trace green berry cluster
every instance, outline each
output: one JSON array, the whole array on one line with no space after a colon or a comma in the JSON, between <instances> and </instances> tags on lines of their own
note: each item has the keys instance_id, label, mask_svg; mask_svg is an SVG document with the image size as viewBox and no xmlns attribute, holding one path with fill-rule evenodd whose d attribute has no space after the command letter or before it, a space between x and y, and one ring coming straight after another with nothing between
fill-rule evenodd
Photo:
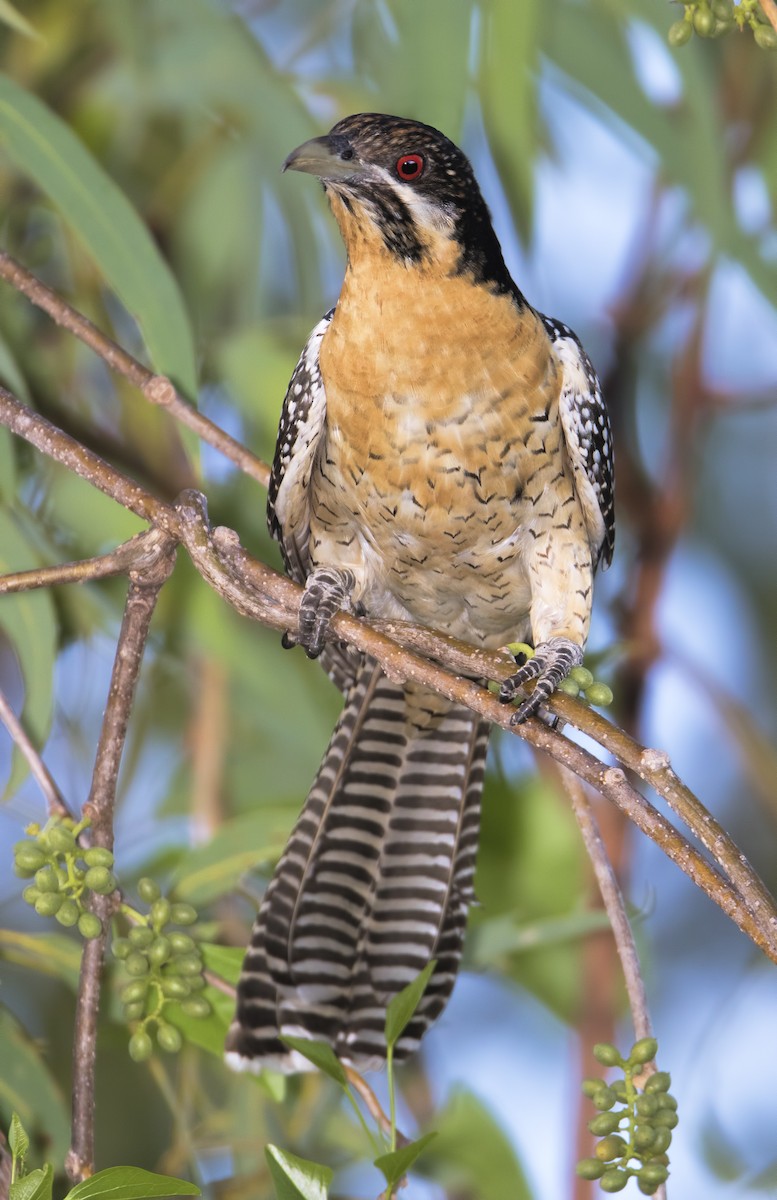
<instances>
[{"instance_id":1,"label":"green berry cluster","mask_svg":"<svg viewBox=\"0 0 777 1200\"><path fill-rule=\"evenodd\" d=\"M179 1029L167 1020L171 1007L177 1006L190 1017L207 1017L211 1011L210 1003L201 993L206 984L203 974L203 960L199 946L192 935L169 926L190 926L197 921L197 912L190 904L171 901L162 895L159 887L151 878L142 878L137 885L140 899L150 907L147 916L123 906L123 911L130 914L134 922L126 937L115 938L112 945L113 955L121 961L130 980L122 989L121 997L127 1022L137 1023L129 1042L129 1054L137 1063L148 1059L154 1049L150 1029L155 1029L156 1042L165 1052L174 1053L181 1049L182 1039Z\"/></svg>"},{"instance_id":2,"label":"green berry cluster","mask_svg":"<svg viewBox=\"0 0 777 1200\"><path fill-rule=\"evenodd\" d=\"M569 674L559 685L557 690L578 698L592 706L601 707L608 707L613 701L613 692L608 685L595 679L591 671L585 667L579 666L572 669ZM507 647L514 656L524 655L526 659L534 657L534 649L526 643L512 643Z\"/></svg>"},{"instance_id":3,"label":"green berry cluster","mask_svg":"<svg viewBox=\"0 0 777 1200\"><path fill-rule=\"evenodd\" d=\"M598 1180L602 1191L609 1193L621 1191L632 1177L636 1177L640 1193L652 1196L669 1176L667 1152L672 1141L672 1131L678 1123L676 1099L669 1093L670 1077L667 1072L655 1072L648 1077L640 1090L634 1080L655 1057L658 1048L655 1038L643 1038L635 1043L627 1059L622 1058L616 1047L607 1043L598 1044L593 1051L595 1058L604 1066L621 1068L624 1077L609 1083L600 1078L584 1080L582 1090L600 1112L588 1124L589 1130L599 1138L593 1157L583 1159L577 1166L577 1174L587 1180Z\"/></svg>"},{"instance_id":4,"label":"green berry cluster","mask_svg":"<svg viewBox=\"0 0 777 1200\"><path fill-rule=\"evenodd\" d=\"M108 896L118 887L112 869L115 857L109 850L97 847L83 849L78 844L78 837L89 823L87 819L78 823L69 818L56 816L49 819L43 828L36 824L27 827L28 838L16 843L13 849L15 874L35 881L23 890L23 898L42 917L52 916L64 927L76 926L83 937L89 939L98 937L102 930L101 920L84 906L89 891Z\"/></svg>"},{"instance_id":5,"label":"green berry cluster","mask_svg":"<svg viewBox=\"0 0 777 1200\"><path fill-rule=\"evenodd\" d=\"M701 37L714 39L736 28L740 30L749 27L758 46L762 49L777 49L777 32L768 21L758 0L741 0L737 3L732 0L693 0L684 4L684 17L672 24L668 32L669 45L680 47L690 40L694 32Z\"/></svg>"}]
</instances>

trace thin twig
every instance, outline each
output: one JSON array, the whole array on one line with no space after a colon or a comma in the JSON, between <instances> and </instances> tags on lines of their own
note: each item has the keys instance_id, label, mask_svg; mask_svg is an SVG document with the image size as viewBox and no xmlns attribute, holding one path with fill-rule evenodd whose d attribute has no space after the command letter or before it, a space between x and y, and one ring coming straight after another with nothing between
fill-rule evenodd
<instances>
[{"instance_id":1,"label":"thin twig","mask_svg":"<svg viewBox=\"0 0 777 1200\"><path fill-rule=\"evenodd\" d=\"M372 1118L385 1135L389 1136L391 1132L391 1122L389 1117L384 1111L374 1091L360 1073L346 1064L342 1064L349 1083L361 1098ZM409 1139L397 1129L396 1133L397 1143L400 1147L409 1143Z\"/></svg>"},{"instance_id":2,"label":"thin twig","mask_svg":"<svg viewBox=\"0 0 777 1200\"><path fill-rule=\"evenodd\" d=\"M144 530L119 546L112 552L92 558L21 571L0 576L0 595L30 590L35 588L61 585L68 583L79 583L126 574L130 567L139 565L147 552L148 541L156 539L151 530Z\"/></svg>"},{"instance_id":3,"label":"thin twig","mask_svg":"<svg viewBox=\"0 0 777 1200\"><path fill-rule=\"evenodd\" d=\"M13 709L5 693L0 688L0 721L4 724L16 746L24 757L45 798L49 816L72 816L59 788L40 755Z\"/></svg>"},{"instance_id":4,"label":"thin twig","mask_svg":"<svg viewBox=\"0 0 777 1200\"><path fill-rule=\"evenodd\" d=\"M241 470L266 488L269 478L269 467L218 426L200 413L178 394L170 381L163 376L156 375L99 330L92 323L6 253L0 251L0 276L44 311L59 325L67 330L88 346L111 368L142 390L149 401L168 410L173 417L230 460Z\"/></svg>"},{"instance_id":5,"label":"thin twig","mask_svg":"<svg viewBox=\"0 0 777 1200\"><path fill-rule=\"evenodd\" d=\"M767 19L777 32L777 3L773 0L759 0L760 6Z\"/></svg>"},{"instance_id":6,"label":"thin twig","mask_svg":"<svg viewBox=\"0 0 777 1200\"><path fill-rule=\"evenodd\" d=\"M173 566L176 543L168 536L156 530L156 561L146 566L142 576L134 569L130 574L130 585L117 647L107 703L99 740L90 793L83 813L90 818L94 846L113 850L113 824L118 776L134 694L149 627L159 593ZM100 979L108 933L108 927L117 897L93 894L92 909L102 922L101 935L85 943L81 962L74 1028L72 1121L71 1145L66 1158L65 1167L70 1181L77 1183L92 1174L94 1167L95 1072L97 1045L97 1025L100 997Z\"/></svg>"},{"instance_id":7,"label":"thin twig","mask_svg":"<svg viewBox=\"0 0 777 1200\"><path fill-rule=\"evenodd\" d=\"M633 934L619 884L605 847L586 792L578 777L563 766L559 768L559 777L569 798L593 869L613 934L620 959L633 1022L636 1039L653 1036L648 1008L647 997Z\"/></svg>"}]
</instances>

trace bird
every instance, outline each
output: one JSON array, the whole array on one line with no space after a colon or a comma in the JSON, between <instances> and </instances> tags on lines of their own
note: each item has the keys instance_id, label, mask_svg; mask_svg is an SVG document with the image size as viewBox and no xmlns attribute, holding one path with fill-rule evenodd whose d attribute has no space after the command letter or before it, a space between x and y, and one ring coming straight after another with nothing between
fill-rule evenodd
<instances>
[{"instance_id":1,"label":"bird","mask_svg":"<svg viewBox=\"0 0 777 1200\"><path fill-rule=\"evenodd\" d=\"M489 725L471 711L412 682L395 682L369 657L328 636L334 613L411 621L487 649L529 640L536 650L500 688L505 703L536 680L512 716L517 723L531 718L582 657L589 627L595 571L611 562L614 544L612 431L595 369L571 328L534 310L505 266L489 212L467 156L439 130L409 118L361 112L293 150L282 167L320 180L346 247L347 263L338 300L311 332L290 381L281 414L268 497L268 522L289 576L303 587L298 629L285 638L318 658L345 695L345 706L295 828L261 901L237 988L236 1012L225 1043L228 1064L239 1070L311 1070L311 1063L286 1037L327 1043L344 1064L362 1072L384 1063L387 1006L431 961L435 965L424 994L395 1048L394 1059L408 1058L446 1005L458 972L474 880Z\"/></svg>"}]
</instances>

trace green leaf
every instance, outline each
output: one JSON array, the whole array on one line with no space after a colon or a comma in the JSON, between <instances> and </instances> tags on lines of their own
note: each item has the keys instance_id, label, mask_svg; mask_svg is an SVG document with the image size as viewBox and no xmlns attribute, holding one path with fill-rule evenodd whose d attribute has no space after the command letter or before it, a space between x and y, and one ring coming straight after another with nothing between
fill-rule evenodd
<instances>
[{"instance_id":1,"label":"green leaf","mask_svg":"<svg viewBox=\"0 0 777 1200\"><path fill-rule=\"evenodd\" d=\"M187 854L173 875L172 883L177 898L201 905L232 891L243 872L267 862L275 862L282 852L295 817L295 809L299 805L261 804L253 813L226 822L208 843Z\"/></svg>"},{"instance_id":2,"label":"green leaf","mask_svg":"<svg viewBox=\"0 0 777 1200\"><path fill-rule=\"evenodd\" d=\"M332 1049L327 1043L319 1042L301 1038L281 1035L281 1041L290 1048L296 1051L311 1062L321 1071L343 1087L347 1087L347 1079L344 1068Z\"/></svg>"},{"instance_id":3,"label":"green leaf","mask_svg":"<svg viewBox=\"0 0 777 1200\"><path fill-rule=\"evenodd\" d=\"M325 1166L300 1158L269 1143L265 1148L265 1155L275 1188L277 1200L327 1200L328 1188L333 1176L332 1170Z\"/></svg>"},{"instance_id":4,"label":"green leaf","mask_svg":"<svg viewBox=\"0 0 777 1200\"><path fill-rule=\"evenodd\" d=\"M433 1139L437 1136L436 1132L432 1131L415 1141L399 1149L380 1156L374 1160L374 1165L384 1174L389 1190L393 1189L408 1171Z\"/></svg>"},{"instance_id":5,"label":"green leaf","mask_svg":"<svg viewBox=\"0 0 777 1200\"><path fill-rule=\"evenodd\" d=\"M50 724L52 709L52 680L57 649L57 632L53 601L48 590L36 590L0 596L0 636L4 633L17 657L24 681L25 692L22 719L28 734L39 749L44 745ZM0 508L0 574L32 568L39 565L11 514ZM11 776L6 787L6 796L12 793L26 776L27 766L20 754L15 751Z\"/></svg>"},{"instance_id":6,"label":"green leaf","mask_svg":"<svg viewBox=\"0 0 777 1200\"><path fill-rule=\"evenodd\" d=\"M104 1197L108 1200L152 1200L157 1197L169 1197L201 1195L200 1189L191 1182L172 1177L152 1173L138 1167L126 1166L105 1169L76 1185L66 1196L64 1200L99 1200Z\"/></svg>"},{"instance_id":7,"label":"green leaf","mask_svg":"<svg viewBox=\"0 0 777 1200\"><path fill-rule=\"evenodd\" d=\"M2 1125L10 1121L11 1113L15 1111L32 1137L44 1136L49 1140L48 1150L53 1161L64 1160L70 1140L69 1106L41 1057L38 1047L7 1009L0 1006L0 1111L3 1118Z\"/></svg>"},{"instance_id":8,"label":"green leaf","mask_svg":"<svg viewBox=\"0 0 777 1200\"><path fill-rule=\"evenodd\" d=\"M42 1168L37 1169L17 1180L10 1186L9 1200L51 1200L53 1184L53 1170L51 1164L47 1164Z\"/></svg>"},{"instance_id":9,"label":"green leaf","mask_svg":"<svg viewBox=\"0 0 777 1200\"><path fill-rule=\"evenodd\" d=\"M0 0L0 20L14 30L23 35L35 40L39 40L41 36L38 32L30 23L10 2L10 0Z\"/></svg>"},{"instance_id":10,"label":"green leaf","mask_svg":"<svg viewBox=\"0 0 777 1200\"><path fill-rule=\"evenodd\" d=\"M436 960L431 960L415 979L392 998L387 1008L385 1026L385 1034L387 1045L391 1046L395 1045L416 1010L436 966Z\"/></svg>"},{"instance_id":11,"label":"green leaf","mask_svg":"<svg viewBox=\"0 0 777 1200\"><path fill-rule=\"evenodd\" d=\"M130 313L137 319L147 345L154 369L169 376L180 390L191 398L196 396L197 376L192 332L176 281L132 205L66 124L37 98L0 74L0 144L19 171L33 179L71 225Z\"/></svg>"},{"instance_id":12,"label":"green leaf","mask_svg":"<svg viewBox=\"0 0 777 1200\"><path fill-rule=\"evenodd\" d=\"M608 929L611 925L605 911L596 909L576 911L566 915L518 923L512 915L477 919L469 933L466 955L468 966L478 969L504 965L506 957L579 940L593 933Z\"/></svg>"},{"instance_id":13,"label":"green leaf","mask_svg":"<svg viewBox=\"0 0 777 1200\"><path fill-rule=\"evenodd\" d=\"M0 961L14 962L34 971L63 980L75 991L78 982L81 957L80 943L65 935L53 932L49 933L34 934L0 928Z\"/></svg>"},{"instance_id":14,"label":"green leaf","mask_svg":"<svg viewBox=\"0 0 777 1200\"><path fill-rule=\"evenodd\" d=\"M207 942L200 942L199 945L207 970L217 974L228 983L236 986L239 978L245 956L245 949L238 947L229 947Z\"/></svg>"},{"instance_id":15,"label":"green leaf","mask_svg":"<svg viewBox=\"0 0 777 1200\"><path fill-rule=\"evenodd\" d=\"M450 1192L476 1195L479 1200L531 1200L531 1192L510 1140L483 1103L472 1093L463 1090L456 1093L443 1111L435 1119L439 1132L433 1146L424 1157L422 1173L431 1176Z\"/></svg>"},{"instance_id":16,"label":"green leaf","mask_svg":"<svg viewBox=\"0 0 777 1200\"><path fill-rule=\"evenodd\" d=\"M534 189L534 165L538 146L537 95L537 76L539 53L539 33L543 4L538 0L493 0L484 13L486 25L480 74L481 96L485 127L495 162L500 173L516 224L525 241L530 236Z\"/></svg>"},{"instance_id":17,"label":"green leaf","mask_svg":"<svg viewBox=\"0 0 777 1200\"><path fill-rule=\"evenodd\" d=\"M14 1111L11 1118L8 1136L8 1144L15 1159L21 1160L25 1160L29 1147L29 1138L19 1117L18 1113Z\"/></svg>"},{"instance_id":18,"label":"green leaf","mask_svg":"<svg viewBox=\"0 0 777 1200\"><path fill-rule=\"evenodd\" d=\"M193 1017L186 1014L179 1004L171 1002L166 1006L164 1015L166 1020L179 1029L188 1043L195 1045L216 1057L219 1061L223 1060L225 1037L234 1012L235 1000L212 987L206 987L200 994L208 1000L213 1010L207 1017Z\"/></svg>"}]
</instances>

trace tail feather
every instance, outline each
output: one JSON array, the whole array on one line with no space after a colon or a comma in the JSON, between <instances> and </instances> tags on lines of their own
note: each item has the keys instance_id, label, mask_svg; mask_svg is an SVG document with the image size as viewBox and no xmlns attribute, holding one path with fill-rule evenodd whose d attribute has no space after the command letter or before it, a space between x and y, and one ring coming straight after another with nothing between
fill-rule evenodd
<instances>
[{"instance_id":1,"label":"tail feather","mask_svg":"<svg viewBox=\"0 0 777 1200\"><path fill-rule=\"evenodd\" d=\"M238 1068L298 1070L308 1064L281 1043L279 1033L328 1041L342 1059L363 1070L379 1064L385 1055L383 1032L387 1003L434 957L438 963L424 998L396 1049L398 1058L411 1053L450 995L459 965L468 907L471 902L488 727L469 712L421 689L391 683L373 661L367 660L359 673L301 815L262 902L238 986L237 1013L227 1039L228 1060Z\"/></svg>"}]
</instances>

